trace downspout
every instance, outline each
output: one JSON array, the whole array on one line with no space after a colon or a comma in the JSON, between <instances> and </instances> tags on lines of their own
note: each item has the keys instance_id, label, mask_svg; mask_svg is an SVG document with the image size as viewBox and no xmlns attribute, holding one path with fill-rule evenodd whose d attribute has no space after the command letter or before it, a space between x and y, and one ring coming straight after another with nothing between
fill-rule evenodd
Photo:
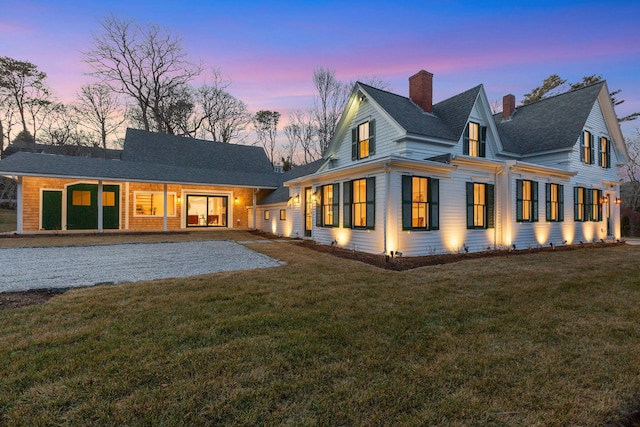
<instances>
[{"instance_id":1,"label":"downspout","mask_svg":"<svg viewBox=\"0 0 640 427\"><path fill-rule=\"evenodd\" d=\"M16 196L17 219L16 230L18 234L23 234L23 188L22 181L23 177L18 175L16 179L17 183Z\"/></svg>"},{"instance_id":2,"label":"downspout","mask_svg":"<svg viewBox=\"0 0 640 427\"><path fill-rule=\"evenodd\" d=\"M385 202L384 215L383 222L384 220L383 233L384 244L383 251L383 255L386 255L388 250L387 240L388 228L388 223L390 202L390 169L389 164L387 161L384 165L385 179Z\"/></svg>"},{"instance_id":3,"label":"downspout","mask_svg":"<svg viewBox=\"0 0 640 427\"><path fill-rule=\"evenodd\" d=\"M259 190L259 188L255 188L253 194L253 223L254 229L258 230L257 225L257 205L256 207L257 199L257 193Z\"/></svg>"},{"instance_id":4,"label":"downspout","mask_svg":"<svg viewBox=\"0 0 640 427\"><path fill-rule=\"evenodd\" d=\"M164 208L163 217L163 231L166 232L168 231L168 227L167 212L168 202L167 200L168 196L167 191L167 185L165 182L163 185L164 198L163 203L163 210Z\"/></svg>"},{"instance_id":5,"label":"downspout","mask_svg":"<svg viewBox=\"0 0 640 427\"><path fill-rule=\"evenodd\" d=\"M498 176L502 175L503 169L504 171L504 166L495 169L494 172L495 191L494 197L496 197L496 194L501 194L501 186L502 185L498 186L499 181L498 180ZM497 238L498 228L497 213L497 208L495 213L493 214L497 216L494 219L494 251L497 247ZM502 212L503 206L502 199L499 207L501 212ZM502 227L502 213L501 213L500 217L501 221L500 222L500 227ZM495 199L493 203L496 203ZM501 229L501 235L503 234Z\"/></svg>"},{"instance_id":6,"label":"downspout","mask_svg":"<svg viewBox=\"0 0 640 427\"><path fill-rule=\"evenodd\" d=\"M130 205L129 198L129 182L128 180L125 184L125 230L129 230L129 209Z\"/></svg>"}]
</instances>

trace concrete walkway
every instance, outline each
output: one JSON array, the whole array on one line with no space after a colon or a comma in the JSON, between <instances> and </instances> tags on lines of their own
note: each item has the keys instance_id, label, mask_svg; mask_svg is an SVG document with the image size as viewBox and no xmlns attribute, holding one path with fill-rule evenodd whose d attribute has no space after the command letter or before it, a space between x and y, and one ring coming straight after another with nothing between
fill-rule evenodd
<instances>
[{"instance_id":1,"label":"concrete walkway","mask_svg":"<svg viewBox=\"0 0 640 427\"><path fill-rule=\"evenodd\" d=\"M0 277L0 292L17 291L44 288L64 288L139 281L166 278L192 276L227 271L283 266L283 263L232 241L216 240L187 242L102 245L86 246L23 248L0 248L0 263L2 270Z\"/></svg>"},{"instance_id":2,"label":"concrete walkway","mask_svg":"<svg viewBox=\"0 0 640 427\"><path fill-rule=\"evenodd\" d=\"M631 245L640 245L640 238L624 238L625 243Z\"/></svg>"}]
</instances>

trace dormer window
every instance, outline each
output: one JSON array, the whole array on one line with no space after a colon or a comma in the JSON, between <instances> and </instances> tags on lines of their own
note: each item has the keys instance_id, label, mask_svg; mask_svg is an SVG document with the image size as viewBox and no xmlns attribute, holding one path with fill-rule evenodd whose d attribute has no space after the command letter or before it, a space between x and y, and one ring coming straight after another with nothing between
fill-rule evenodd
<instances>
[{"instance_id":1,"label":"dormer window","mask_svg":"<svg viewBox=\"0 0 640 427\"><path fill-rule=\"evenodd\" d=\"M594 164L594 147L593 136L590 132L585 130L581 137L581 146L580 151L581 161L587 164Z\"/></svg>"},{"instance_id":2,"label":"dormer window","mask_svg":"<svg viewBox=\"0 0 640 427\"><path fill-rule=\"evenodd\" d=\"M475 157L486 157L486 127L474 122L469 122L465 130L463 152L463 154Z\"/></svg>"},{"instance_id":3,"label":"dormer window","mask_svg":"<svg viewBox=\"0 0 640 427\"><path fill-rule=\"evenodd\" d=\"M352 129L352 160L364 159L369 157L375 153L375 119L359 124L359 125Z\"/></svg>"}]
</instances>

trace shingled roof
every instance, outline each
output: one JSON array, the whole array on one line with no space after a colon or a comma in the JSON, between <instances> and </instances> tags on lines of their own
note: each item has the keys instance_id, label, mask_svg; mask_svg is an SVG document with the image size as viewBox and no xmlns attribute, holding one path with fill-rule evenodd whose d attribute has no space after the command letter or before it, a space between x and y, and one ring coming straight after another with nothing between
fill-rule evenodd
<instances>
[{"instance_id":1,"label":"shingled roof","mask_svg":"<svg viewBox=\"0 0 640 427\"><path fill-rule=\"evenodd\" d=\"M126 132L125 142L122 157L123 161L141 162L186 167L202 168L220 171L242 171L250 173L273 173L272 166L261 147L223 143L145 131L128 128Z\"/></svg>"},{"instance_id":2,"label":"shingled roof","mask_svg":"<svg viewBox=\"0 0 640 427\"><path fill-rule=\"evenodd\" d=\"M289 188L282 185L285 182L301 177L313 174L323 165L326 159L320 159L305 165L296 167L282 174L280 174L281 184L276 190L270 193L260 200L257 204L262 205L286 202L289 200Z\"/></svg>"},{"instance_id":3,"label":"shingled roof","mask_svg":"<svg viewBox=\"0 0 640 427\"><path fill-rule=\"evenodd\" d=\"M568 149L573 147L578 140L595 102L605 83L604 81L586 87L547 98L536 102L517 107L510 120L503 120L501 113L495 114L494 118L504 150L508 152L521 155L560 149Z\"/></svg>"},{"instance_id":4,"label":"shingled roof","mask_svg":"<svg viewBox=\"0 0 640 427\"><path fill-rule=\"evenodd\" d=\"M277 188L281 183L281 175L274 172L263 150L258 147L243 146L205 141L128 129L121 160L115 160L21 152L16 153L0 161L0 173L22 175L132 181L146 182L179 183Z\"/></svg>"},{"instance_id":5,"label":"shingled roof","mask_svg":"<svg viewBox=\"0 0 640 427\"><path fill-rule=\"evenodd\" d=\"M433 105L433 114L426 113L409 98L359 83L365 91L369 95L401 126L410 134L449 140L457 142L460 138L482 86L480 85Z\"/></svg>"}]
</instances>

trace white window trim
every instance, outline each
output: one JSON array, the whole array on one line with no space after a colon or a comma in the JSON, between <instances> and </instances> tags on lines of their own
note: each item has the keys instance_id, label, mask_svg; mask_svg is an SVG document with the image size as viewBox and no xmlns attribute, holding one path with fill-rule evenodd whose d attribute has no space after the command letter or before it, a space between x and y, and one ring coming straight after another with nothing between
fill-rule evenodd
<instances>
[{"instance_id":1,"label":"white window trim","mask_svg":"<svg viewBox=\"0 0 640 427\"><path fill-rule=\"evenodd\" d=\"M147 218L163 218L165 215L148 215L138 214L135 206L136 204L136 199L138 194L156 194L164 197L164 192L160 191L146 191L138 190L133 192L133 203L134 207L133 211L134 217ZM177 192L167 192L167 196L174 195L173 212L172 216L168 214L165 216L173 218L176 217L177 207Z\"/></svg>"}]
</instances>

